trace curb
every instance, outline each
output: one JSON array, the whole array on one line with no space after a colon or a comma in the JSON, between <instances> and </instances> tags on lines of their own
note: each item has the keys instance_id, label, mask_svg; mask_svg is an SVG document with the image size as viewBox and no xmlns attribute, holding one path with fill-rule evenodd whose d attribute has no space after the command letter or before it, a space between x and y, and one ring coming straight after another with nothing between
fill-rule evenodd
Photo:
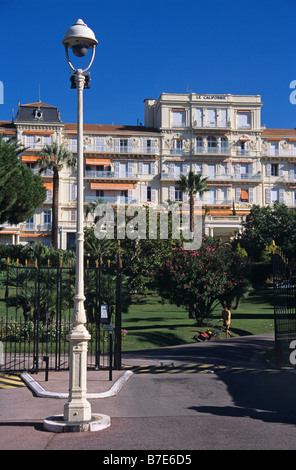
<instances>
[{"instance_id":1,"label":"curb","mask_svg":"<svg viewBox=\"0 0 296 470\"><path fill-rule=\"evenodd\" d=\"M68 393L57 392L53 392L47 391L26 372L21 374L21 377L26 384L34 393L37 397L42 398L52 398L61 399L59 398L67 399L69 395ZM89 399L105 398L117 395L123 386L133 374L133 372L128 370L124 372L124 373L113 385L109 390L105 392L95 393L90 393L85 396Z\"/></svg>"}]
</instances>

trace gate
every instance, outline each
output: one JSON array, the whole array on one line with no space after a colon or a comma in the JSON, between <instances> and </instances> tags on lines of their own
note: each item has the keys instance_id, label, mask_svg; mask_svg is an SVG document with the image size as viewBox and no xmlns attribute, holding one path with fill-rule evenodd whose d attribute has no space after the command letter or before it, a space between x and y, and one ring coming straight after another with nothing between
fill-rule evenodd
<instances>
[{"instance_id":1,"label":"gate","mask_svg":"<svg viewBox=\"0 0 296 470\"><path fill-rule=\"evenodd\" d=\"M56 371L69 368L69 344L66 337L72 326L72 318L74 305L75 285L75 265L63 266L62 261L56 266L51 266L49 262L45 267L36 260L33 264L20 265L18 261L14 264L8 260L0 265L0 370L9 371L20 371L27 370L33 373L43 369ZM88 369L95 369L115 367L119 369L121 365L121 302L117 301L121 298L121 266L119 260L110 266L110 261L97 260L92 266L88 259L84 269L85 291L85 308L87 320L86 326L91 336L88 345ZM110 328L104 329L105 324L115 324L114 333L110 335Z\"/></svg>"},{"instance_id":2,"label":"gate","mask_svg":"<svg viewBox=\"0 0 296 470\"><path fill-rule=\"evenodd\" d=\"M290 265L289 261L279 249L275 249L273 255L274 298L274 309L275 343L275 358L277 366L291 366L289 358L291 353L290 346L291 341L296 340L296 274L295 269Z\"/></svg>"}]
</instances>

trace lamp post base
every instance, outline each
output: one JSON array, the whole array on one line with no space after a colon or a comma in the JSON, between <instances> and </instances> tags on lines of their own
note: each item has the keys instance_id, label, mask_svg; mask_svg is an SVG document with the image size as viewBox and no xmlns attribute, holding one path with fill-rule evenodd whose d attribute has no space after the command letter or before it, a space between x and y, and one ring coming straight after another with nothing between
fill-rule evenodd
<instances>
[{"instance_id":1,"label":"lamp post base","mask_svg":"<svg viewBox=\"0 0 296 470\"><path fill-rule=\"evenodd\" d=\"M73 422L65 421L63 415L58 415L49 417L44 420L43 425L44 429L48 431L59 433L72 432L86 432L99 431L105 429L111 425L111 421L110 417L104 414L99 414L101 415L94 414L89 421L79 422Z\"/></svg>"},{"instance_id":2,"label":"lamp post base","mask_svg":"<svg viewBox=\"0 0 296 470\"><path fill-rule=\"evenodd\" d=\"M71 331L67 337L69 341L70 353L70 362L69 366L70 370L69 377L69 398L67 402L64 406L64 420L67 422L87 422L91 420L91 406L86 397L86 382L87 360L87 344L90 336L84 325L78 323Z\"/></svg>"}]
</instances>

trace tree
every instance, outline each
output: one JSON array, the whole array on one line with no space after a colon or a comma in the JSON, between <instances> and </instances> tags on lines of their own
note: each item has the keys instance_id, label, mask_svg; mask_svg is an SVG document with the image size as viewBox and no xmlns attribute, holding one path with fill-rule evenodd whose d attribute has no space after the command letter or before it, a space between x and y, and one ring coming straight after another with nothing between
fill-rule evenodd
<instances>
[{"instance_id":1,"label":"tree","mask_svg":"<svg viewBox=\"0 0 296 470\"><path fill-rule=\"evenodd\" d=\"M194 232L194 198L198 192L200 195L209 190L206 182L208 178L202 178L201 174L196 174L192 171L189 171L188 176L182 175L177 183L182 191L187 192L189 197L190 211L190 232Z\"/></svg>"},{"instance_id":2,"label":"tree","mask_svg":"<svg viewBox=\"0 0 296 470\"><path fill-rule=\"evenodd\" d=\"M241 247L245 248L251 258L255 261L260 260L262 253L266 247L272 245L273 241L284 250L287 256L291 258L295 258L296 252L296 213L294 209L290 209L284 204L276 202L271 206L261 207L258 205L253 205L244 225L244 230L239 239Z\"/></svg>"},{"instance_id":3,"label":"tree","mask_svg":"<svg viewBox=\"0 0 296 470\"><path fill-rule=\"evenodd\" d=\"M204 318L209 317L214 309L219 303L223 304L232 302L238 296L242 296L244 292L244 267L230 244L225 244L210 238L204 239L201 247L195 251L191 251L180 248L174 250L169 258L160 266L155 275L158 283L158 289L160 296L179 306L185 307L188 311L190 317L196 319L199 325Z\"/></svg>"},{"instance_id":4,"label":"tree","mask_svg":"<svg viewBox=\"0 0 296 470\"><path fill-rule=\"evenodd\" d=\"M7 222L11 224L17 224L25 221L32 217L36 208L42 205L46 197L46 190L43 185L42 178L38 175L33 175L32 171L21 162L19 158L20 153L23 151L14 140L4 141L0 135L0 223Z\"/></svg>"},{"instance_id":5,"label":"tree","mask_svg":"<svg viewBox=\"0 0 296 470\"><path fill-rule=\"evenodd\" d=\"M59 193L59 172L63 169L64 165L69 166L75 166L76 162L71 152L68 151L64 146L54 142L54 143L46 145L40 154L40 157L37 162L40 166L39 174L51 169L53 173L53 192L52 215L52 246L56 249L58 249L58 215Z\"/></svg>"}]
</instances>

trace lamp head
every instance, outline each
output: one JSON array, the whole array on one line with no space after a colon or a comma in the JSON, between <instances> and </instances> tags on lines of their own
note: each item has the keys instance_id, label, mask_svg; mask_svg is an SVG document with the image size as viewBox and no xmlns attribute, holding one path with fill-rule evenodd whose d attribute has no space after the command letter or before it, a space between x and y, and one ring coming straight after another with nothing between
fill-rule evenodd
<instances>
[{"instance_id":1,"label":"lamp head","mask_svg":"<svg viewBox=\"0 0 296 470\"><path fill-rule=\"evenodd\" d=\"M88 50L95 47L98 43L92 30L80 19L79 19L66 31L64 39L62 41L63 45L67 48L71 48L73 52L77 57L81 57L85 56Z\"/></svg>"}]
</instances>

